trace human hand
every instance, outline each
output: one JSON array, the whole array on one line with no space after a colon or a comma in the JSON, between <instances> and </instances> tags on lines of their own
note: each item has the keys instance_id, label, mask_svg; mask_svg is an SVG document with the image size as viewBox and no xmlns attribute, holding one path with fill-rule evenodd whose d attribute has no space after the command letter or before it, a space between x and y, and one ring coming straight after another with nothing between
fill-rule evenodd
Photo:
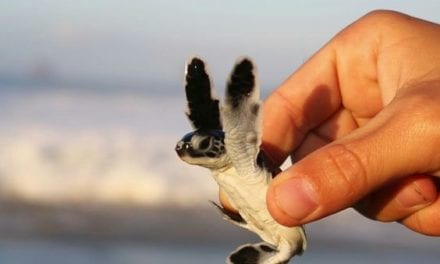
<instances>
[{"instance_id":1,"label":"human hand","mask_svg":"<svg viewBox=\"0 0 440 264\"><path fill-rule=\"evenodd\" d=\"M391 11L375 11L358 20L337 35L269 96L264 105L263 132L263 148L278 166L287 157L292 154L296 163L274 179L267 194L268 207L273 217L282 224L289 226L300 225L326 216L352 206L366 216L381 221L398 221L414 231L429 235L440 235L440 200L437 189L440 172L440 25L421 20Z\"/></svg>"}]
</instances>

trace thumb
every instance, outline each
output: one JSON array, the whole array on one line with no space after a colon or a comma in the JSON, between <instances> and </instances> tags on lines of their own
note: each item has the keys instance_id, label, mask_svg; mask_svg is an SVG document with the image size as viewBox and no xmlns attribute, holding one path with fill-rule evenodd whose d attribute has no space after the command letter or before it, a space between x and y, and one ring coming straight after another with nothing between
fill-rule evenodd
<instances>
[{"instance_id":1,"label":"thumb","mask_svg":"<svg viewBox=\"0 0 440 264\"><path fill-rule=\"evenodd\" d=\"M315 220L351 206L367 194L392 181L405 176L417 173L432 173L440 168L440 156L437 152L440 146L440 138L438 132L440 125L438 106L430 107L425 100L412 99L404 100L397 100L389 105L366 125L354 131L348 136L332 143L312 153L275 177L269 188L267 195L267 203L270 213L279 223L289 226L294 226Z\"/></svg>"}]
</instances>

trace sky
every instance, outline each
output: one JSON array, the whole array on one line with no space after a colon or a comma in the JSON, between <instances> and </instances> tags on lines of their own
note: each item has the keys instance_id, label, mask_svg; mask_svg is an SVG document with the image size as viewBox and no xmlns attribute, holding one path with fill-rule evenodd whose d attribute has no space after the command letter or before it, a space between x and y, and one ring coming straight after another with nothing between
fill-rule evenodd
<instances>
[{"instance_id":1,"label":"sky","mask_svg":"<svg viewBox=\"0 0 440 264\"><path fill-rule=\"evenodd\" d=\"M258 66L263 87L270 89L281 82L335 34L347 25L369 11L382 8L397 10L440 23L440 1L431 0L423 1L327 1L323 0L307 1L241 1L223 0L208 1L198 0L176 1L166 0L158 1L74 0L4 1L0 2L0 59L0 78L19 78L39 77L78 81L96 81L137 84L153 90L181 84L184 63L191 55L198 55L206 59L214 76L214 82L218 87L223 84L229 71L237 57L245 55L254 58Z\"/></svg>"}]
</instances>

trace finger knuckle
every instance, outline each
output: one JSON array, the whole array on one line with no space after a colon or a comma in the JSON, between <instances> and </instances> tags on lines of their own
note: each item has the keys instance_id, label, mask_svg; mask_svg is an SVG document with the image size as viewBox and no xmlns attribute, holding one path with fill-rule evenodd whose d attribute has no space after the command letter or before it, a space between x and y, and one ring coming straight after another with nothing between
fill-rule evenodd
<instances>
[{"instance_id":1,"label":"finger knuckle","mask_svg":"<svg viewBox=\"0 0 440 264\"><path fill-rule=\"evenodd\" d=\"M439 204L436 205L427 207L418 211L406 218L401 221L401 223L410 229L416 232L429 236L440 236L440 225L437 224L440 222L440 212L438 209Z\"/></svg>"},{"instance_id":2,"label":"finger knuckle","mask_svg":"<svg viewBox=\"0 0 440 264\"><path fill-rule=\"evenodd\" d=\"M395 109L401 112L394 117L398 119L398 123L407 128L406 130L402 129L401 134L407 137L408 143L417 139L424 143L416 146L419 150L425 145L423 154L424 158L424 169L427 171L434 171L440 168L440 156L437 150L440 145L440 137L438 131L440 124L440 103L439 105L440 94L437 90L435 91L430 87L439 88L440 86L440 81L434 84L430 82L417 85L417 88L422 89L422 92L415 89L406 92L401 96L397 97L395 101ZM424 86L429 86L425 90Z\"/></svg>"},{"instance_id":3,"label":"finger knuckle","mask_svg":"<svg viewBox=\"0 0 440 264\"><path fill-rule=\"evenodd\" d=\"M440 234L440 228L435 225L428 225L419 218L421 217L415 216L412 221L408 222L404 222L404 225L408 228L416 232L429 236L439 236Z\"/></svg>"},{"instance_id":4,"label":"finger knuckle","mask_svg":"<svg viewBox=\"0 0 440 264\"><path fill-rule=\"evenodd\" d=\"M343 195L347 196L348 200L353 201L351 202L358 200L364 193L365 186L368 186L366 171L363 160L360 156L343 144L333 144L327 150L327 164L326 168L328 181L338 187L338 191L343 191Z\"/></svg>"},{"instance_id":5,"label":"finger knuckle","mask_svg":"<svg viewBox=\"0 0 440 264\"><path fill-rule=\"evenodd\" d=\"M398 19L405 19L409 16L395 11L382 9L377 9L369 12L360 19L360 21L395 21Z\"/></svg>"},{"instance_id":6,"label":"finger knuckle","mask_svg":"<svg viewBox=\"0 0 440 264\"><path fill-rule=\"evenodd\" d=\"M404 27L405 23L398 23L397 21L403 22L412 18L407 15L395 11L387 10L382 10L374 10L369 12L356 21L351 25L342 31L335 40L338 44L355 45L359 45L358 41L353 41L352 37L361 38L359 37L365 38L369 36L376 36L382 34L380 33L387 34L403 27Z\"/></svg>"},{"instance_id":7,"label":"finger knuckle","mask_svg":"<svg viewBox=\"0 0 440 264\"><path fill-rule=\"evenodd\" d=\"M405 109L409 117L411 117L416 121L423 122L421 121L433 120L440 121L440 118L438 114L440 110L440 105L437 103L440 97L440 93L438 92L438 88L440 88L440 81L426 81L415 83L417 84L410 83L403 87L397 96L395 100Z\"/></svg>"}]
</instances>

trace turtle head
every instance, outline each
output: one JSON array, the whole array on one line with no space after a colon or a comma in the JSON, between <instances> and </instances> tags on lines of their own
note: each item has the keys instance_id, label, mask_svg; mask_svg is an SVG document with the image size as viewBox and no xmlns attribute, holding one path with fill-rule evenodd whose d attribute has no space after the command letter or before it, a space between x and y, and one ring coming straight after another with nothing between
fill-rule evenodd
<instances>
[{"instance_id":1,"label":"turtle head","mask_svg":"<svg viewBox=\"0 0 440 264\"><path fill-rule=\"evenodd\" d=\"M229 163L224 144L224 132L221 130L196 130L196 131L186 134L176 145L175 149L179 157L184 161L190 164L197 165L211 169L219 169L228 165Z\"/></svg>"}]
</instances>

